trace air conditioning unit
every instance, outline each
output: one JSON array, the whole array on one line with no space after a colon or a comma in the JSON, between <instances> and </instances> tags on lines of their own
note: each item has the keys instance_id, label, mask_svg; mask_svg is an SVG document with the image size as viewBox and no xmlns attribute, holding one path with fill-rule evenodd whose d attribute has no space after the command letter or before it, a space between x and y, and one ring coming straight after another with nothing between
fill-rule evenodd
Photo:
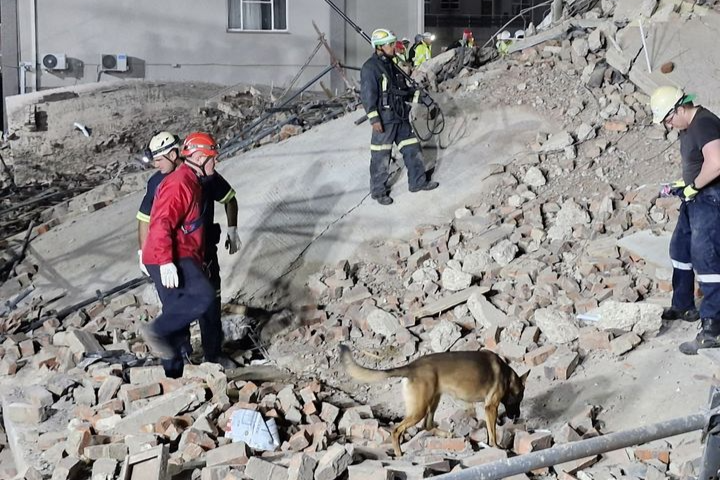
<instances>
[{"instance_id":1,"label":"air conditioning unit","mask_svg":"<svg viewBox=\"0 0 720 480\"><path fill-rule=\"evenodd\" d=\"M67 70L69 67L66 56L67 55L63 54L52 53L44 55L42 59L42 63L43 69L52 71L55 70Z\"/></svg>"},{"instance_id":2,"label":"air conditioning unit","mask_svg":"<svg viewBox=\"0 0 720 480\"><path fill-rule=\"evenodd\" d=\"M125 72L129 70L128 59L127 54L102 54L101 62L102 70L106 71Z\"/></svg>"}]
</instances>

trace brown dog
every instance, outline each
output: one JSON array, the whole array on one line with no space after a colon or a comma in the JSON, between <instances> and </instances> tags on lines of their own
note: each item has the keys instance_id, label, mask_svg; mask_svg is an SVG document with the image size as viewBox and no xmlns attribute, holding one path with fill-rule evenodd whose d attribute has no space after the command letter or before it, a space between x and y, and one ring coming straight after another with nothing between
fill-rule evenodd
<instances>
[{"instance_id":1,"label":"brown dog","mask_svg":"<svg viewBox=\"0 0 720 480\"><path fill-rule=\"evenodd\" d=\"M521 377L496 354L487 350L438 353L424 356L403 367L386 370L375 370L362 367L355 362L347 346L341 344L340 351L341 360L348 374L355 379L365 383L380 382L392 377L403 377L403 394L406 410L406 417L392 430L392 442L396 456L401 456L400 440L405 431L425 418L425 430L435 431L433 417L443 393L450 395L469 404L484 402L490 444L496 447L496 426L499 403L504 405L507 416L514 420L520 415L520 404L524 395L525 382L529 372Z\"/></svg>"}]
</instances>

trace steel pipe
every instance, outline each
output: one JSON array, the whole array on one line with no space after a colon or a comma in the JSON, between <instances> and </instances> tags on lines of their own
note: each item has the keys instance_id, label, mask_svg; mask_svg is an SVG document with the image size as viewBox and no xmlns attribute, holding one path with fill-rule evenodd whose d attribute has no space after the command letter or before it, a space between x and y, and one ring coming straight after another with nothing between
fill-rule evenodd
<instances>
[{"instance_id":1,"label":"steel pipe","mask_svg":"<svg viewBox=\"0 0 720 480\"><path fill-rule=\"evenodd\" d=\"M453 473L444 474L433 478L440 480L494 480L528 472L539 468L548 467L632 446L697 430L702 430L707 424L709 415L700 413L653 424L646 426L555 446L551 448L526 454Z\"/></svg>"}]
</instances>

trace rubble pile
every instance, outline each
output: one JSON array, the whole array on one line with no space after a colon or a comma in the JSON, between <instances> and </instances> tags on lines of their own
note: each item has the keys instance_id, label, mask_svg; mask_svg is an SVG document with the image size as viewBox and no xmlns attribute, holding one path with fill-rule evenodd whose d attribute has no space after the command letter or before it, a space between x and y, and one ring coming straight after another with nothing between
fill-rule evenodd
<instances>
[{"instance_id":1,"label":"rubble pile","mask_svg":"<svg viewBox=\"0 0 720 480\"><path fill-rule=\"evenodd\" d=\"M0 436L0 475L29 479L114 479L134 462L133 458L158 455L160 465L143 467L145 478L159 478L163 468L171 475L187 472L200 479L326 479L404 478L417 479L467 468L601 434L596 418L599 409L591 406L555 431L532 429L522 422L506 423L498 427L499 448L487 447L487 432L482 415L477 416L463 408L436 417L439 428L453 431L453 438L436 437L416 427L410 430L402 459L391 459L390 425L369 406L357 403L350 395L315 378L297 375L294 381L255 382L242 379L244 368L226 371L216 364L186 365L182 379L167 379L162 368L147 359L147 348L134 335L139 323L156 312L157 307L143 303L135 293L125 293L106 303L91 304L61 322L49 317L40 327L26 333L7 334L1 345L0 376L3 382L2 413L5 428ZM554 474L565 478L582 471L589 479L622 474L642 477L682 472L693 467L685 462L670 462L670 446L661 443L627 450L602 460L597 456L554 467ZM511 332L526 342L538 341L538 328L530 327L520 331L512 326L502 330L494 328L500 345ZM553 348L544 367L555 379L569 375L558 362L558 352L573 355L568 347ZM370 327L388 333L391 316L376 308L371 314ZM470 301L490 319L500 314L477 292ZM429 342L440 352L452 343L438 335ZM525 356L528 365L533 365L544 346ZM445 329L445 335L455 329L447 319L433 330ZM580 345L597 337L581 331ZM237 418L253 418L253 423L241 423ZM553 475L547 468L536 475ZM271 445L259 448L266 437ZM3 461L12 458L14 466Z\"/></svg>"},{"instance_id":2,"label":"rubble pile","mask_svg":"<svg viewBox=\"0 0 720 480\"><path fill-rule=\"evenodd\" d=\"M491 93L503 105L527 106L557 121L558 130L543 133L508 165L495 164L483 185L482 201L460 207L446 223L419 226L413 239L377 241L354 256L308 277L309 304L295 308L295 321L262 347L272 362L289 373L287 380L267 381L243 377L243 368L225 371L213 364L187 365L182 379L168 379L136 335L139 325L157 314L158 304L151 288L132 288L62 315L51 307L64 291L33 283L39 267L22 260L23 234L4 240L0 268L11 276L0 288L0 375L4 431L0 432L0 477L111 480L140 456L157 455L159 467L194 479L315 480L394 478L420 479L603 434L599 407L590 404L580 416L537 428L543 420L532 416L498 426L499 449L489 447L482 408L472 412L451 403L435 416L439 429L452 432L448 439L413 427L403 441L403 458L391 458L390 431L402 415L398 385L367 386L348 381L337 361L337 344L348 343L359 363L371 368L396 367L432 352L489 349L506 359L519 375L528 372L550 389L573 377L590 359L607 358L621 363L630 352L662 331L662 301L672 289L669 269L647 257L635 244L671 231L677 217L678 199L658 197L657 183L677 167L676 135L649 125L647 85L627 76L635 60L633 12L604 0L585 13L516 43L509 55L489 64L487 50L447 51L423 65L414 75L458 104ZM665 441L535 471L529 476L567 480L686 477L696 474L698 451L684 454ZM22 232L23 221L37 217L36 234L142 188L149 172L118 177L79 196L53 205L37 202L12 218L4 232ZM229 141L278 100L254 88L219 92L184 119ZM353 95L325 100L311 95L276 116L267 137L254 141L255 130L241 139L252 144L285 139L347 110L356 100ZM138 122L138 130L125 130L82 146L95 154L136 153L151 123ZM87 167L88 177L72 185L78 189L130 167L116 159L107 165ZM651 1L641 3L648 16L690 15ZM257 352L238 350L232 357L241 367L256 364ZM77 155L78 150L50 143L43 156ZM162 125L181 133L191 128L174 117Z\"/></svg>"},{"instance_id":3,"label":"rubble pile","mask_svg":"<svg viewBox=\"0 0 720 480\"><path fill-rule=\"evenodd\" d=\"M144 149L152 135L160 129L176 132L181 136L192 131L207 131L216 137L222 149L230 142L241 143L242 149L284 140L355 109L358 103L356 93L351 91L329 97L324 93L306 92L288 106L278 110L267 121L248 131L247 127L258 118L278 105L277 92L248 86L218 92L219 86L146 83L142 85L109 87L99 92L85 93L47 94L23 110L22 121L18 119L19 114L11 115L9 134L0 171L0 237L5 238L26 229L30 219L37 219L45 208L56 206L61 210L68 208L68 200L99 185L110 184L119 193L108 196L108 186L102 185L102 192L89 195L103 197L92 202L95 210L117 197L144 188L144 183L125 180L137 172L153 168L141 161ZM146 114L119 104L133 97L134 104L146 102ZM109 116L99 116L89 105L115 105ZM77 116L89 118L82 123L66 125L68 112L78 109ZM47 222L47 217L38 221Z\"/></svg>"}]
</instances>

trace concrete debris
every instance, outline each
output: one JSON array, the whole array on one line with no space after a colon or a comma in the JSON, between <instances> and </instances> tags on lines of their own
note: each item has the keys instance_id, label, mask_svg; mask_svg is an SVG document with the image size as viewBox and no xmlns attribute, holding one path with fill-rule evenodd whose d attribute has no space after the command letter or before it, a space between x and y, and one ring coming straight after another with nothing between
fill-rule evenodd
<instances>
[{"instance_id":1,"label":"concrete debris","mask_svg":"<svg viewBox=\"0 0 720 480\"><path fill-rule=\"evenodd\" d=\"M550 342L557 344L566 344L576 340L579 336L579 328L574 318L565 312L549 308L545 308L535 311L534 318L535 323Z\"/></svg>"},{"instance_id":2,"label":"concrete debris","mask_svg":"<svg viewBox=\"0 0 720 480\"><path fill-rule=\"evenodd\" d=\"M205 463L191 477L209 480L286 478L292 480L423 478L602 434L592 407L553 430L538 430L534 419L498 426L500 449L482 448L488 437L482 418L470 418L452 404L435 416L440 429L454 432L450 439L411 429L403 440L404 459L390 461L388 451L391 426L386 423L401 409L394 379L377 386L338 387L337 344L348 343L377 369L399 366L432 352L490 349L507 359L518 372L530 371L535 395L548 392L542 385L575 380L603 360L613 368L637 355L661 328L662 303L672 288L666 244L677 216L677 199L657 197L655 185L666 178L676 156L667 145L678 137L656 129L637 128L649 122L646 93L658 77L637 72L638 34L631 23L641 16L676 15L654 0L619 2L603 0L592 9L525 39L513 41L508 56L485 66L487 51L479 48L441 53L415 73L431 87L463 102L472 91L490 92L558 120L523 151L489 167L479 199L466 199L435 225L417 225L415 236L373 244L362 254L307 276L308 302L299 306L298 322L289 322L264 348L269 358L254 350L235 352L232 359L246 368L225 371L209 364L188 365L183 379L167 379L136 335L139 324L159 313L159 300L154 288L133 288L65 315L56 315L55 302L65 294L35 280L40 266L15 256L22 248L22 238L4 239L0 265L9 278L1 287L0 374L7 382L40 379L40 386L2 393L4 429L0 434L0 475L10 470L7 451L28 465L24 478L115 478L124 459L164 444L170 450L168 466L176 470ZM685 477L690 464L663 445L627 451L622 468L604 465L617 456L592 457L536 472L532 475L567 480ZM85 212L101 209L144 186L147 175L139 172L88 191L92 183L53 185L72 192L59 204L43 202L37 235ZM204 125L235 131L267 105L266 94L249 87L223 93L201 107ZM227 340L256 343L250 316L244 310L228 312L223 326ZM120 135L92 147L105 154L137 146L129 128ZM321 121L317 115L312 122L291 122L278 126L270 141L287 140ZM269 360L284 370L278 379L250 381L260 364ZM92 172L94 178L114 177L121 168L117 165ZM645 174L640 187L627 180L637 171ZM28 199L43 194L42 189L27 187ZM19 162L16 178L32 178ZM60 148L47 143L44 154L58 154ZM252 431L261 424L264 444ZM11 221L33 211L20 209ZM199 347L199 334L193 331L193 343Z\"/></svg>"},{"instance_id":3,"label":"concrete debris","mask_svg":"<svg viewBox=\"0 0 720 480\"><path fill-rule=\"evenodd\" d=\"M662 326L662 320L663 306L649 303L625 303L609 300L601 304L599 308L588 313L592 316L597 316L599 320L596 325L598 328L606 330L619 330L629 332L631 331L640 336L654 336L658 334Z\"/></svg>"},{"instance_id":4,"label":"concrete debris","mask_svg":"<svg viewBox=\"0 0 720 480\"><path fill-rule=\"evenodd\" d=\"M525 174L523 178L523 183L535 188L540 187L546 184L546 179L544 175L540 169L536 167L530 167Z\"/></svg>"},{"instance_id":5,"label":"concrete debris","mask_svg":"<svg viewBox=\"0 0 720 480\"><path fill-rule=\"evenodd\" d=\"M429 332L431 349L435 352L444 352L449 350L455 342L461 338L461 329L457 324L443 320Z\"/></svg>"},{"instance_id":6,"label":"concrete debris","mask_svg":"<svg viewBox=\"0 0 720 480\"><path fill-rule=\"evenodd\" d=\"M379 308L372 308L367 315L366 320L369 327L374 333L388 337L395 335L402 326L398 320L391 314Z\"/></svg>"}]
</instances>

